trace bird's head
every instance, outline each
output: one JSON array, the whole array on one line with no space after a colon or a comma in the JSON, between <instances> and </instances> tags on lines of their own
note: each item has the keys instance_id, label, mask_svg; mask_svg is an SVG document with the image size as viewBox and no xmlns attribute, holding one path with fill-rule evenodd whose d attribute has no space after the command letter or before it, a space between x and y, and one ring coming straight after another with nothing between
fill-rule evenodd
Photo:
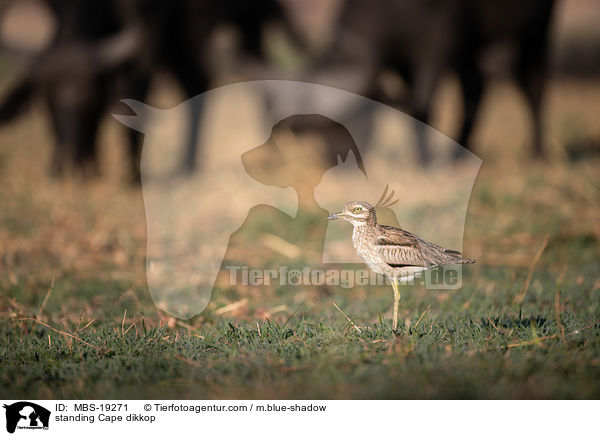
<instances>
[{"instance_id":1,"label":"bird's head","mask_svg":"<svg viewBox=\"0 0 600 436\"><path fill-rule=\"evenodd\" d=\"M372 224L376 224L376 217L375 208L367 202L363 201L353 201L346 203L342 211L334 214L328 217L329 220L344 219L352 223L354 226L359 225L363 225L367 223Z\"/></svg>"}]
</instances>

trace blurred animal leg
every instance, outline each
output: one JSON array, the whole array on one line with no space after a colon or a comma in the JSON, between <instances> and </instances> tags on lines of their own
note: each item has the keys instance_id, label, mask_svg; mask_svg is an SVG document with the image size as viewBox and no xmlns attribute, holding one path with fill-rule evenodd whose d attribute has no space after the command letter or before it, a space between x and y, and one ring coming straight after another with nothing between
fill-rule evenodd
<instances>
[{"instance_id":1,"label":"blurred animal leg","mask_svg":"<svg viewBox=\"0 0 600 436\"><path fill-rule=\"evenodd\" d=\"M196 167L196 160L199 136L198 132L203 111L203 105L202 98L194 98L208 89L208 78L201 69L190 62L186 62L181 60L173 67L173 71L180 83L189 99L189 113L185 149L185 156L181 166L183 171L187 174L192 174Z\"/></svg>"},{"instance_id":2,"label":"blurred animal leg","mask_svg":"<svg viewBox=\"0 0 600 436\"><path fill-rule=\"evenodd\" d=\"M130 171L129 176L132 184L138 183L141 179L141 155L143 140L143 135L139 132L135 130L131 129L128 133L129 148L130 160L129 162L130 166Z\"/></svg>"},{"instance_id":3,"label":"blurred animal leg","mask_svg":"<svg viewBox=\"0 0 600 436\"><path fill-rule=\"evenodd\" d=\"M432 158L429 148L428 139L429 119L432 100L439 79L440 73L437 66L433 65L424 65L416 69L414 86L412 90L412 108L413 116L417 119L416 126L417 143L420 163L425 166L430 163Z\"/></svg>"},{"instance_id":4,"label":"blurred animal leg","mask_svg":"<svg viewBox=\"0 0 600 436\"><path fill-rule=\"evenodd\" d=\"M71 124L78 124L71 127L74 139L73 144L74 162L73 160L74 169L82 174L84 178L91 177L97 177L100 173L100 169L97 150L97 141L99 126L100 122L105 111L105 106L103 101L89 101L88 110L80 116L78 123L71 122ZM102 93L101 89L97 92Z\"/></svg>"},{"instance_id":5,"label":"blurred animal leg","mask_svg":"<svg viewBox=\"0 0 600 436\"><path fill-rule=\"evenodd\" d=\"M530 26L522 34L517 60L517 76L518 82L529 104L532 116L533 128L532 138L533 142L532 155L536 158L544 158L544 152L541 121L541 109L546 76L549 45L549 30L553 12L554 0L540 2Z\"/></svg>"},{"instance_id":6,"label":"blurred animal leg","mask_svg":"<svg viewBox=\"0 0 600 436\"><path fill-rule=\"evenodd\" d=\"M187 141L185 155L184 169L186 173L193 173L196 168L196 159L198 148L199 132L198 132L201 122L202 113L203 113L202 107L203 105L201 101L197 100L190 103L189 120L187 135Z\"/></svg>"},{"instance_id":7,"label":"blurred animal leg","mask_svg":"<svg viewBox=\"0 0 600 436\"><path fill-rule=\"evenodd\" d=\"M29 105L29 104L33 99L36 88L34 81L29 74L21 79L3 96L3 100L0 104L0 124L11 121L18 117Z\"/></svg>"},{"instance_id":8,"label":"blurred animal leg","mask_svg":"<svg viewBox=\"0 0 600 436\"><path fill-rule=\"evenodd\" d=\"M52 92L46 96L46 101L48 108L50 120L54 136L53 140L52 159L50 170L50 176L54 178L58 178L62 177L67 169L67 167L73 160L73 147L69 144L61 140L66 137L66 123L64 121L64 117L60 115L56 101Z\"/></svg>"},{"instance_id":9,"label":"blurred animal leg","mask_svg":"<svg viewBox=\"0 0 600 436\"><path fill-rule=\"evenodd\" d=\"M128 135L129 147L129 152L130 162L129 160L131 182L135 184L141 180L141 156L143 140L143 135L139 132L137 130L129 129ZM130 94L130 98L140 101L145 101L150 87L151 80L150 73L135 77L132 81L132 88Z\"/></svg>"},{"instance_id":10,"label":"blurred animal leg","mask_svg":"<svg viewBox=\"0 0 600 436\"><path fill-rule=\"evenodd\" d=\"M535 63L524 59L519 67L518 76L518 82L526 98L531 112L533 128L532 137L533 144L532 151L533 158L544 158L544 151L541 127L541 112L542 98L544 83L544 74L541 60Z\"/></svg>"},{"instance_id":11,"label":"blurred animal leg","mask_svg":"<svg viewBox=\"0 0 600 436\"><path fill-rule=\"evenodd\" d=\"M471 149L470 142L471 134L477 118L477 114L479 109L484 87L484 82L482 73L476 64L474 63L465 64L458 66L458 76L462 87L463 111L463 118L460 133L458 138L459 144L467 149ZM459 148L455 153L455 158L460 158L463 150Z\"/></svg>"}]
</instances>

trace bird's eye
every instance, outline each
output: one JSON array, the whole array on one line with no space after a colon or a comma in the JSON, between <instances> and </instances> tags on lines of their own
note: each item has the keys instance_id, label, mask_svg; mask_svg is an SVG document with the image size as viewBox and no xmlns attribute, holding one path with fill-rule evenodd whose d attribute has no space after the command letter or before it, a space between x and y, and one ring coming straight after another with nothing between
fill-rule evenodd
<instances>
[{"instance_id":1,"label":"bird's eye","mask_svg":"<svg viewBox=\"0 0 600 436\"><path fill-rule=\"evenodd\" d=\"M351 210L355 213L360 213L362 210L363 209L359 206L355 207Z\"/></svg>"}]
</instances>

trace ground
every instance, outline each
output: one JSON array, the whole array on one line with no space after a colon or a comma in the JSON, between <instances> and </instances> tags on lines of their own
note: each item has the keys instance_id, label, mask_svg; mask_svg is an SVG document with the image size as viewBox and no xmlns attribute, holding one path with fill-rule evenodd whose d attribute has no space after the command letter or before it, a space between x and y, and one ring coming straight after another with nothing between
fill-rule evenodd
<instances>
[{"instance_id":1,"label":"ground","mask_svg":"<svg viewBox=\"0 0 600 436\"><path fill-rule=\"evenodd\" d=\"M547 99L544 128L550 153L546 163L528 161L528 115L518 94L508 83L498 83L489 90L475 140L475 151L484 161L472 194L465 227L464 253L478 262L465 267L464 285L459 291L427 291L417 285L402 289L400 334L391 332L392 287L280 287L273 289L216 287L208 307L198 318L179 321L156 309L144 284L145 224L141 190L124 182L123 151L118 147L121 131L113 120L106 120L101 139L104 176L87 184L74 179L55 181L46 176L49 149L48 128L42 107L0 132L0 395L4 398L559 398L600 398L600 176L598 172L600 133L600 81L555 80L551 83ZM441 93L436 127L452 134L454 87L451 83ZM260 253L245 254L268 256L268 247Z\"/></svg>"}]
</instances>

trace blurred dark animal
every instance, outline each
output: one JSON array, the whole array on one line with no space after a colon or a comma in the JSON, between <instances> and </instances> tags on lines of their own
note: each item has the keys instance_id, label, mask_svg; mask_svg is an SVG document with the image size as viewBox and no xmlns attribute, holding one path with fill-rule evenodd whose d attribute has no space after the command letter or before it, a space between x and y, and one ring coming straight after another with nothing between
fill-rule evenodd
<instances>
[{"instance_id":1,"label":"blurred dark animal","mask_svg":"<svg viewBox=\"0 0 600 436\"><path fill-rule=\"evenodd\" d=\"M335 42L319 68L325 70L344 65L349 73L361 77L353 81L360 84L352 90L392 105L402 104L418 120L424 123L429 121L433 97L442 77L449 71L455 72L461 82L464 113L458 141L467 148L483 92L485 79L481 59L487 51L499 45L508 45L513 55L508 63L516 77L518 85L526 97L533 116L533 154L540 158L543 154L540 121L540 109L545 72L549 25L555 0L372 0L367 2L359 0L348 0L340 15ZM408 94L403 101L384 92L378 79L383 71L391 71L400 75L407 84ZM422 162L427 162L429 158L426 142L424 125L418 123L419 150Z\"/></svg>"},{"instance_id":2,"label":"blurred dark animal","mask_svg":"<svg viewBox=\"0 0 600 436\"><path fill-rule=\"evenodd\" d=\"M41 95L48 106L56 141L51 173L58 175L71 168L90 174L97 173L96 139L99 122L112 104L122 98L144 100L148 93L152 77L159 68L166 70L174 76L188 99L207 90L210 82L210 65L208 45L213 32L222 25L229 25L239 32L243 52L253 59L263 57L261 42L263 26L271 20L280 19L284 16L277 0L262 0L251 4L232 0L214 1L175 0L168 2L157 0L109 0L101 2L83 2L79 0L44 0L56 18L57 30L51 43L42 53L35 56L24 74L8 92L0 104L0 123L9 121L20 114L34 96ZM193 170L196 151L196 140L201 108L193 105L189 125L187 153L184 165L186 170ZM141 143L138 132L131 131L129 141L132 171L135 178L139 178L139 162Z\"/></svg>"},{"instance_id":3,"label":"blurred dark animal","mask_svg":"<svg viewBox=\"0 0 600 436\"><path fill-rule=\"evenodd\" d=\"M52 161L52 173L57 176L69 167L76 167L88 173L97 172L96 148L95 141L98 125L109 103L108 97L113 79L131 57L131 53L139 46L140 35L122 27L116 9L99 2L84 5L76 0L46 0L46 4L57 20L56 32L50 44L40 53L31 60L25 72L8 92L0 106L0 122L6 122L19 115L36 95L41 95L47 104L56 141Z\"/></svg>"},{"instance_id":4,"label":"blurred dark animal","mask_svg":"<svg viewBox=\"0 0 600 436\"><path fill-rule=\"evenodd\" d=\"M462 52L454 66L462 85L465 109L465 117L459 139L459 143L467 145L481 99L484 83L484 77L478 63L487 49L498 44L507 44L512 50L509 66L519 87L526 99L531 112L533 129L532 142L533 157L544 158L544 153L541 123L541 106L546 76L550 27L555 0L503 0L485 1L469 0L467 10L467 37L463 44Z\"/></svg>"}]
</instances>

